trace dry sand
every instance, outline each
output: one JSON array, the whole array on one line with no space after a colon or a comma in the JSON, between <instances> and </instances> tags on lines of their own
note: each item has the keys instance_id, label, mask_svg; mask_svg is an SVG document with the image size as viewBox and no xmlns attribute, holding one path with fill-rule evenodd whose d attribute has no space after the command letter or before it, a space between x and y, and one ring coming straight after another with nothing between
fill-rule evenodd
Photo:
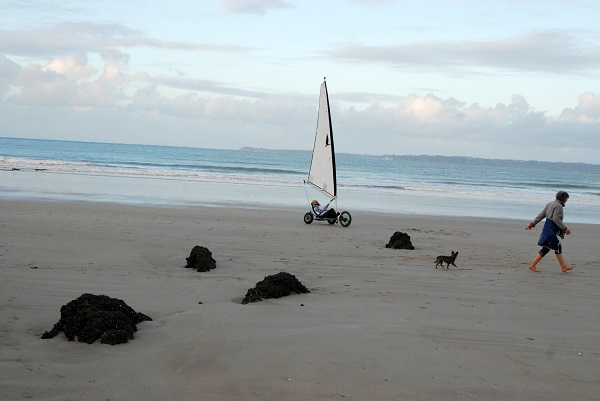
<instances>
[{"instance_id":1,"label":"dry sand","mask_svg":"<svg viewBox=\"0 0 600 401\"><path fill-rule=\"evenodd\" d=\"M459 400L599 400L600 332L600 225L567 224L574 233L563 241L566 261L577 267L564 275L552 253L540 263L541 273L532 273L527 267L536 252L539 229L524 231L527 221L512 221L353 213L353 224L347 228L316 222L308 226L302 222L303 210L271 211L256 209L149 207L108 204L0 200L0 400ZM133 341L117 346L68 342L63 334L46 341L39 337L60 318L60 307L84 293L103 294L124 300L130 307L153 318L152 322L140 322ZM311 292L241 306L245 292L266 276L283 271L294 274ZM217 268L204 274L183 267L194 245L207 246L217 262ZM392 250L384 246L395 231L408 232L416 250ZM434 269L435 257L458 250L457 267Z\"/></svg>"}]
</instances>

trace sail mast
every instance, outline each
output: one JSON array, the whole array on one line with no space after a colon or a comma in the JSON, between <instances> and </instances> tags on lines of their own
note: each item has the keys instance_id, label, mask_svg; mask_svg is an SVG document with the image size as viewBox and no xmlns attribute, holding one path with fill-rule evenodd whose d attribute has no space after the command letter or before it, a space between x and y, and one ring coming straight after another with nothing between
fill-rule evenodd
<instances>
[{"instance_id":1,"label":"sail mast","mask_svg":"<svg viewBox=\"0 0 600 401\"><path fill-rule=\"evenodd\" d=\"M333 194L336 199L337 197L337 182L336 171L335 154L333 132L331 118L330 107L327 88L326 83L326 77L324 77L323 85L324 85L327 108L328 123L329 129L330 145L332 170L333 186Z\"/></svg>"}]
</instances>

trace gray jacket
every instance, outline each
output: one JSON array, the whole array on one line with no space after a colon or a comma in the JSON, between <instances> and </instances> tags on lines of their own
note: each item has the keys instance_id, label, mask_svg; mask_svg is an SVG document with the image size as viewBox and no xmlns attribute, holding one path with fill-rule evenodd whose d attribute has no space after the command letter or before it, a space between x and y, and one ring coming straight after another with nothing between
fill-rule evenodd
<instances>
[{"instance_id":1,"label":"gray jacket","mask_svg":"<svg viewBox=\"0 0 600 401\"><path fill-rule=\"evenodd\" d=\"M529 225L534 226L538 223L545 218L552 220L563 232L567 230L567 227L563 223L563 206L560 201L556 200L548 203L544 209Z\"/></svg>"}]
</instances>

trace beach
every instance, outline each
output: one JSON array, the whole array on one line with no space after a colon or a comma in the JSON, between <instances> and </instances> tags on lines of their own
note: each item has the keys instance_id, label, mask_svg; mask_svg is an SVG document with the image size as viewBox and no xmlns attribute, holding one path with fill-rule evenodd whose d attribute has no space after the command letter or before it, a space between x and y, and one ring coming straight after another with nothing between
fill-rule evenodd
<instances>
[{"instance_id":1,"label":"beach","mask_svg":"<svg viewBox=\"0 0 600 401\"><path fill-rule=\"evenodd\" d=\"M352 224L346 228L321 222L305 225L301 219L306 210L289 208L145 205L34 199L0 199L0 321L0 399L5 400L459 400L597 400L600 381L596 370L600 360L599 225L569 223L568 209L564 221L573 233L563 240L565 260L576 268L563 274L552 252L539 264L540 274L527 269L536 252L541 225L530 232L523 229L530 221L382 213L354 212ZM67 341L62 333L52 339L39 338L59 320L61 306L85 293L102 294L119 299L154 320L138 324L133 341L115 346ZM283 271L293 274L311 293L241 305L246 292L266 276ZM196 244L210 249L218 268L202 273L184 267L191 250ZM415 250L389 249L384 246L396 231L408 233ZM436 255L447 255L457 250L456 267L435 269Z\"/></svg>"}]
</instances>

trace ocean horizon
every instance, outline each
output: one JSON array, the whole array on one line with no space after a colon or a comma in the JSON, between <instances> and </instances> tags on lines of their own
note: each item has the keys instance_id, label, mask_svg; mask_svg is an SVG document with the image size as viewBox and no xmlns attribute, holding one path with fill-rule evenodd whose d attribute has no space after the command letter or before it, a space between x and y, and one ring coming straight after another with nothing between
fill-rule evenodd
<instances>
[{"instance_id":1,"label":"ocean horizon","mask_svg":"<svg viewBox=\"0 0 600 401\"><path fill-rule=\"evenodd\" d=\"M254 207L299 209L299 222L311 198L327 202L318 192L305 186L311 155L310 150L281 150L244 147L236 150L49 140L0 137L0 190L4 198L22 199L26 198L97 201L138 204L173 205L242 205ZM472 158L460 156L396 155L364 155L341 153L336 155L338 190L338 208L352 212L363 210L386 213L503 218L530 221L559 190L566 190L571 196L565 212L565 222L600 224L600 166L595 164Z\"/></svg>"}]
</instances>

